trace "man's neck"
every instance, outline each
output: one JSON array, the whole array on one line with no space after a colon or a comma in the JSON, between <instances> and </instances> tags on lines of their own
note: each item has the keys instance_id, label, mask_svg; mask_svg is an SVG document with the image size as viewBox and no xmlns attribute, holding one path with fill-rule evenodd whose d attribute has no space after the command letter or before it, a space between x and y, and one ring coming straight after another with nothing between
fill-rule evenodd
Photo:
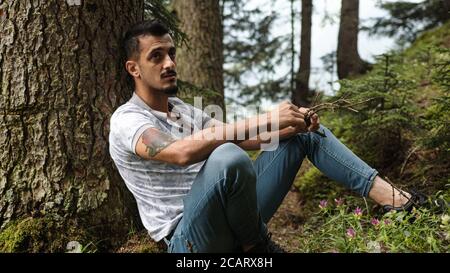
<instances>
[{"instance_id":1,"label":"man's neck","mask_svg":"<svg viewBox=\"0 0 450 273\"><path fill-rule=\"evenodd\" d=\"M167 114L169 110L168 105L168 96L165 94L160 94L162 93L157 91L151 90L147 90L139 88L136 88L136 89L135 93L152 109L158 111L163 112Z\"/></svg>"}]
</instances>

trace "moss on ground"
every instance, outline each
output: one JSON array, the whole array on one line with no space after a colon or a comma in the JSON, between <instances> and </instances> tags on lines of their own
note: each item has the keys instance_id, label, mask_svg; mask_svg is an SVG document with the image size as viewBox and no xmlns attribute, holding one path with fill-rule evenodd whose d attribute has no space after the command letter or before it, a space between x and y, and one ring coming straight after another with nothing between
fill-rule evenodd
<instances>
[{"instance_id":1,"label":"moss on ground","mask_svg":"<svg viewBox=\"0 0 450 273\"><path fill-rule=\"evenodd\" d=\"M67 221L62 222L61 219L49 216L46 217L38 218L29 217L22 219L9 222L0 233L0 252L29 252L33 253L46 252L65 252L67 244L71 241L79 241L82 247L84 242L86 246L88 245L91 247L82 249L85 251L92 251L96 248L89 240L89 236L75 225L72 221Z\"/></svg>"}]
</instances>

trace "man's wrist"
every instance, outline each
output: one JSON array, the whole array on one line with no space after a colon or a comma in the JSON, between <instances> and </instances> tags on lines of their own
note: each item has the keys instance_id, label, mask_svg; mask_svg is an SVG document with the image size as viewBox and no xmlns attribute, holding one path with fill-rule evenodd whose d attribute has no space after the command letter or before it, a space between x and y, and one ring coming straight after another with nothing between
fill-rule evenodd
<instances>
[{"instance_id":1,"label":"man's wrist","mask_svg":"<svg viewBox=\"0 0 450 273\"><path fill-rule=\"evenodd\" d=\"M258 115L258 122L257 120L258 128L258 134L265 132L271 132L272 130L272 119L271 112L268 112Z\"/></svg>"}]
</instances>

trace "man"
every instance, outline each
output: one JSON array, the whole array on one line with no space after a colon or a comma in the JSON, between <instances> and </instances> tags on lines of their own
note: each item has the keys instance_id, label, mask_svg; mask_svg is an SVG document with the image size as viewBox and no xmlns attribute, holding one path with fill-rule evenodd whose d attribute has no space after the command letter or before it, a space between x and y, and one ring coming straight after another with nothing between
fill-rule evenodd
<instances>
[{"instance_id":1,"label":"man","mask_svg":"<svg viewBox=\"0 0 450 273\"><path fill-rule=\"evenodd\" d=\"M370 167L337 140L329 130L320 124L319 117L305 108L299 108L288 102L282 103L273 111L230 124L223 123L175 97L177 91L176 50L174 43L165 26L155 21L146 21L133 26L124 36L124 48L126 55L125 67L134 82L135 90L131 99L115 111L111 118L110 135L110 154L127 186L136 199L141 219L152 238L157 241L165 240L169 252L269 252L282 251L271 240L266 225L274 214L289 190L305 156L326 175L363 196L368 196L378 203L394 209L407 209L411 207L410 194L396 189L378 176L376 170ZM263 134L280 138L277 149L262 152L254 163L243 150L255 150L261 148ZM258 132L260 138L249 140L250 133L257 128L268 128ZM305 115L310 115L310 125L306 126ZM189 131L187 135L176 135L178 131ZM247 137L243 140L237 140L242 135Z\"/></svg>"}]
</instances>

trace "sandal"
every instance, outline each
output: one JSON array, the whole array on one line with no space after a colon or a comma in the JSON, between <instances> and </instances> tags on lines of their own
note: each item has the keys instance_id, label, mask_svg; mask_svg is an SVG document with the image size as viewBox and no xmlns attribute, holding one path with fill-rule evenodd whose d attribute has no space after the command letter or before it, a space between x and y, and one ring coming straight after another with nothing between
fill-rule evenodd
<instances>
[{"instance_id":1,"label":"sandal","mask_svg":"<svg viewBox=\"0 0 450 273\"><path fill-rule=\"evenodd\" d=\"M384 214L393 210L398 212L402 211L411 212L413 208L417 208L425 206L428 202L428 197L422 193L415 190L411 190L409 193L411 194L411 197L409 197L407 203L399 207L395 207L391 205L386 205L382 206L383 215Z\"/></svg>"}]
</instances>

